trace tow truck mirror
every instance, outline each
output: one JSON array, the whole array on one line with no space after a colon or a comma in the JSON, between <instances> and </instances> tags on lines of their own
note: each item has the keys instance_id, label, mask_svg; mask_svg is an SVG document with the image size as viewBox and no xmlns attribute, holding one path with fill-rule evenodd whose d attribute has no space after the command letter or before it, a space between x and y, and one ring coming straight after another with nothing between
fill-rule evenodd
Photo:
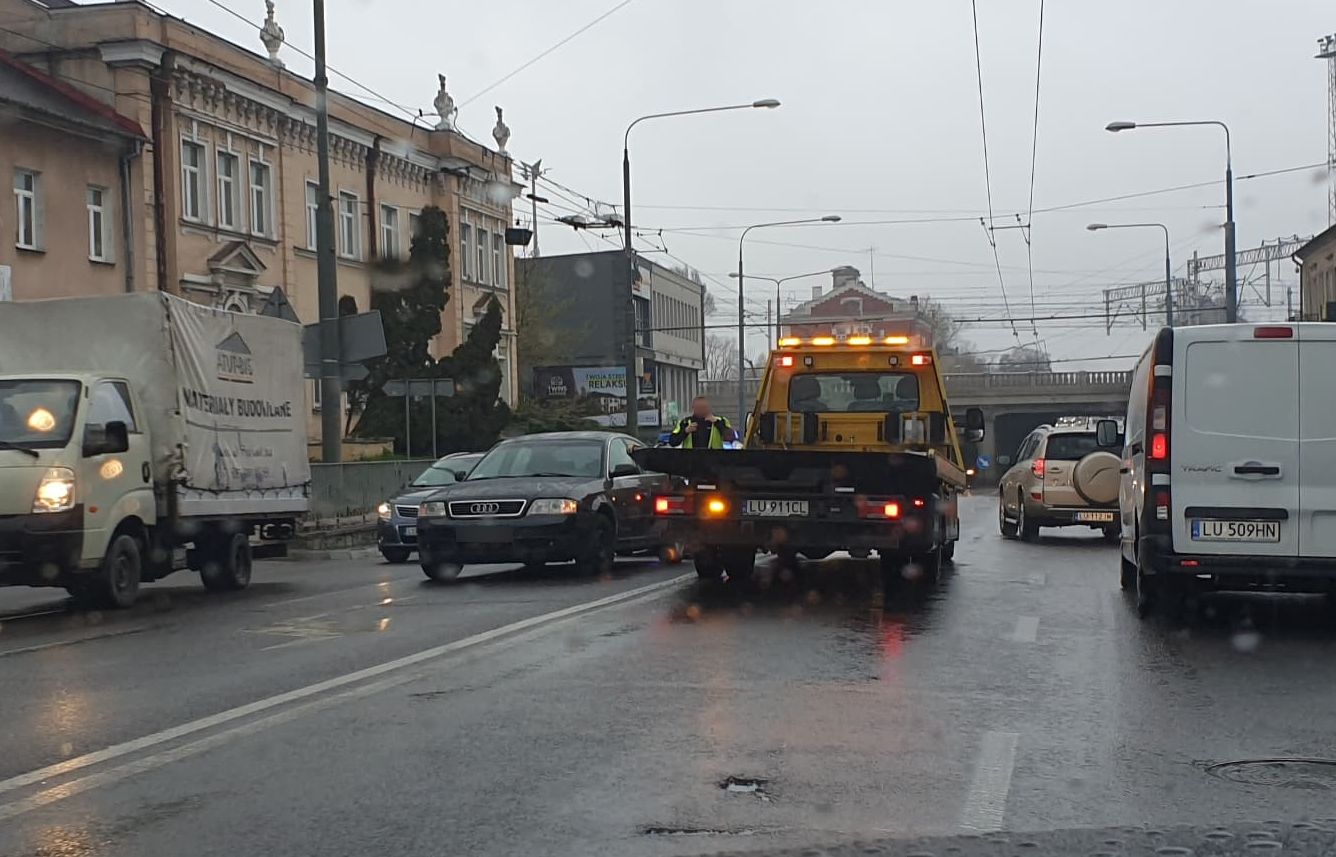
<instances>
[{"instance_id":1,"label":"tow truck mirror","mask_svg":"<svg viewBox=\"0 0 1336 857\"><path fill-rule=\"evenodd\" d=\"M815 413L804 413L802 429L804 444L813 444L818 441L819 431L819 416Z\"/></svg>"},{"instance_id":2,"label":"tow truck mirror","mask_svg":"<svg viewBox=\"0 0 1336 857\"><path fill-rule=\"evenodd\" d=\"M985 419L981 408L974 407L966 410L965 419L965 439L970 442L979 442L985 437Z\"/></svg>"},{"instance_id":3,"label":"tow truck mirror","mask_svg":"<svg viewBox=\"0 0 1336 857\"><path fill-rule=\"evenodd\" d=\"M777 432L776 427L777 417L775 413L761 413L758 418L758 423L757 427L760 439L765 443L771 443L775 442Z\"/></svg>"},{"instance_id":4,"label":"tow truck mirror","mask_svg":"<svg viewBox=\"0 0 1336 857\"><path fill-rule=\"evenodd\" d=\"M1102 419L1097 422L1096 427L1096 436L1097 444L1103 448L1112 448L1121 446L1117 422L1111 419Z\"/></svg>"}]
</instances>

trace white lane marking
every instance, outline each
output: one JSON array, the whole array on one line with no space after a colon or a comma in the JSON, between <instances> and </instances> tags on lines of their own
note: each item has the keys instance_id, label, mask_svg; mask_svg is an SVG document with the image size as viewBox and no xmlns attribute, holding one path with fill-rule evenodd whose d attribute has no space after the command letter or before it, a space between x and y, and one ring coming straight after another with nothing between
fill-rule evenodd
<instances>
[{"instance_id":1,"label":"white lane marking","mask_svg":"<svg viewBox=\"0 0 1336 857\"><path fill-rule=\"evenodd\" d=\"M1036 641L1039 624L1039 618L1032 616L1017 616L1015 628L1011 636L1011 640L1015 642L1027 643L1031 643Z\"/></svg>"},{"instance_id":2,"label":"white lane marking","mask_svg":"<svg viewBox=\"0 0 1336 857\"><path fill-rule=\"evenodd\" d=\"M418 680L431 673L429 668L415 670L405 670L385 678L302 703L175 747L135 759L107 769L56 785L7 804L0 804L0 821L31 811L99 787L111 785L128 778L198 754L230 742L318 711ZM521 644L538 637L580 614L571 614L539 627L512 635L500 642L501 646ZM644 593L615 603L625 607L650 601L658 598L660 586L650 586L626 594ZM688 579L689 575L674 580Z\"/></svg>"},{"instance_id":3,"label":"white lane marking","mask_svg":"<svg viewBox=\"0 0 1336 857\"><path fill-rule=\"evenodd\" d=\"M262 699L173 727L12 777L0 782L0 794L29 786L125 755L147 749L213 727L368 679L373 678L538 626L672 588L694 578L695 574L684 574L670 579L525 619L445 644L429 648L406 656Z\"/></svg>"},{"instance_id":4,"label":"white lane marking","mask_svg":"<svg viewBox=\"0 0 1336 857\"><path fill-rule=\"evenodd\" d=\"M1005 812L1014 766L1018 734L1013 732L990 731L983 736L972 783L961 813L960 826L963 830L974 832L989 832L1003 829Z\"/></svg>"}]
</instances>

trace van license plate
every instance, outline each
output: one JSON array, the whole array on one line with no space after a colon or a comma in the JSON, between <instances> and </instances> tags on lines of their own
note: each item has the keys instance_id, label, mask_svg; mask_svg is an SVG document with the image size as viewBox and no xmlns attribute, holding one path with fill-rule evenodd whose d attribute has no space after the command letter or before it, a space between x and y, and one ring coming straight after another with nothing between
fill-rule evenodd
<instances>
[{"instance_id":1,"label":"van license plate","mask_svg":"<svg viewBox=\"0 0 1336 857\"><path fill-rule=\"evenodd\" d=\"M1280 521L1231 521L1207 519L1194 519L1190 522L1192 540L1199 541L1278 543L1280 539Z\"/></svg>"},{"instance_id":2,"label":"van license plate","mask_svg":"<svg viewBox=\"0 0 1336 857\"><path fill-rule=\"evenodd\" d=\"M744 515L754 517L791 517L808 515L808 502L804 500L750 499L744 502Z\"/></svg>"},{"instance_id":3,"label":"van license plate","mask_svg":"<svg viewBox=\"0 0 1336 857\"><path fill-rule=\"evenodd\" d=\"M1077 512L1074 516L1074 521L1080 523L1113 523L1116 515L1112 512Z\"/></svg>"}]
</instances>

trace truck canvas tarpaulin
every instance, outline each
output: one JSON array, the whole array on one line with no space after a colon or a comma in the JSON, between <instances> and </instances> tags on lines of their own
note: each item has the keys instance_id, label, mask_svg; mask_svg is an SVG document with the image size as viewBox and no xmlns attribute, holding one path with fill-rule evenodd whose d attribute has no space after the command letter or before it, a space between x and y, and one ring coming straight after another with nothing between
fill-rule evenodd
<instances>
[{"instance_id":1,"label":"truck canvas tarpaulin","mask_svg":"<svg viewBox=\"0 0 1336 857\"><path fill-rule=\"evenodd\" d=\"M178 514L226 514L232 511L304 511L309 480L300 327L279 319L221 311L158 292L131 295L12 303L0 308L0 374L96 373L120 375L138 390L145 413L140 415L154 437L153 467L155 484L175 484Z\"/></svg>"}]
</instances>

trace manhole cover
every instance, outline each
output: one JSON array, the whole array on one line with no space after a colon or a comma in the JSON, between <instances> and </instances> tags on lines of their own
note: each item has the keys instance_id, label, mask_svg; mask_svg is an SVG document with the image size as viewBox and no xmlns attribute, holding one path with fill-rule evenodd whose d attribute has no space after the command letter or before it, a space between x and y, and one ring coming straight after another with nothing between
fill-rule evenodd
<instances>
[{"instance_id":1,"label":"manhole cover","mask_svg":"<svg viewBox=\"0 0 1336 857\"><path fill-rule=\"evenodd\" d=\"M1294 758L1296 759L1265 759L1236 761L1213 765L1207 768L1208 774L1238 783L1315 790L1336 790L1336 760Z\"/></svg>"},{"instance_id":2,"label":"manhole cover","mask_svg":"<svg viewBox=\"0 0 1336 857\"><path fill-rule=\"evenodd\" d=\"M767 780L761 778L730 776L720 782L719 787L726 792L734 794L748 794L767 802L771 800L771 796L766 792L765 787Z\"/></svg>"}]
</instances>

